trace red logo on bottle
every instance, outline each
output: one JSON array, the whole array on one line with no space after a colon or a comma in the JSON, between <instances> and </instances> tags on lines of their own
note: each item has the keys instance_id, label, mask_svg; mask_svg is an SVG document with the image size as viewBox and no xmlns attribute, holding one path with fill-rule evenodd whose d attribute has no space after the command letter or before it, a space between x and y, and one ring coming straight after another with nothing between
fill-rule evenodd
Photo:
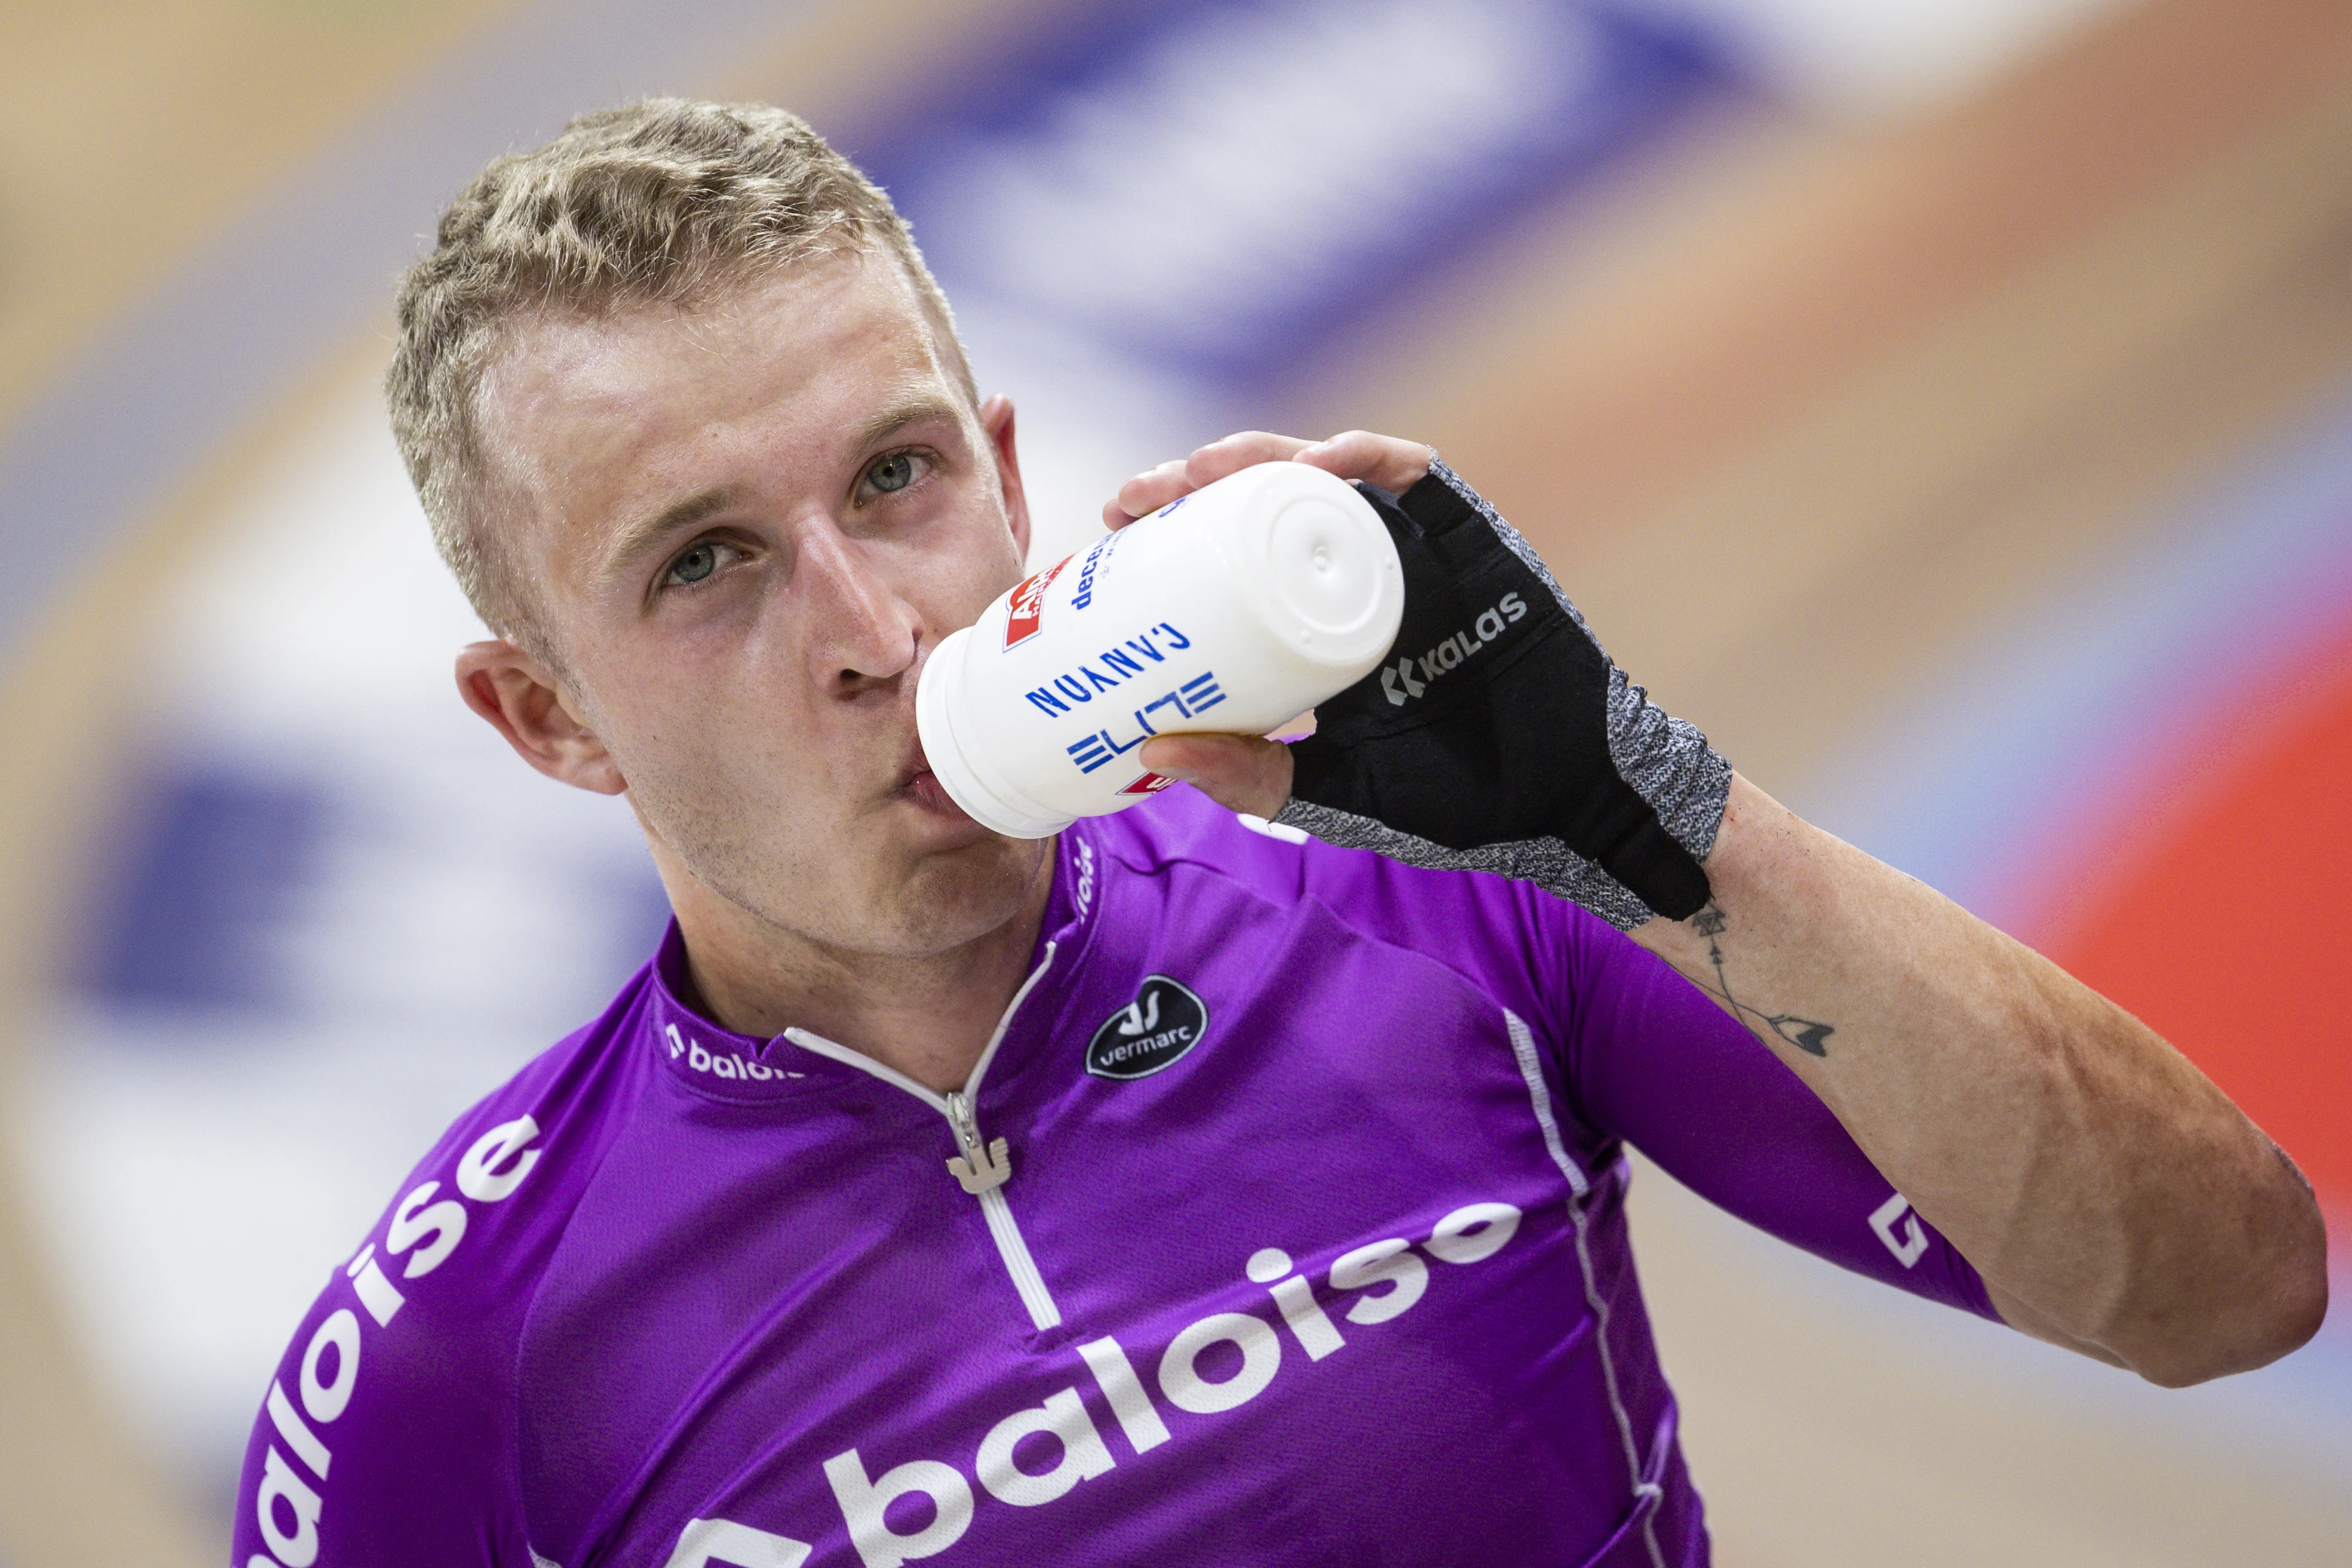
<instances>
[{"instance_id":1,"label":"red logo on bottle","mask_svg":"<svg viewBox=\"0 0 2352 1568\"><path fill-rule=\"evenodd\" d=\"M1124 795L1146 795L1155 794L1176 782L1173 778L1150 772L1147 772L1118 793Z\"/></svg>"},{"instance_id":2,"label":"red logo on bottle","mask_svg":"<svg viewBox=\"0 0 2352 1568\"><path fill-rule=\"evenodd\" d=\"M1037 634L1041 627L1043 603L1045 592L1053 580L1069 562L1066 559L1020 583L1012 592L1003 647L1010 649Z\"/></svg>"}]
</instances>

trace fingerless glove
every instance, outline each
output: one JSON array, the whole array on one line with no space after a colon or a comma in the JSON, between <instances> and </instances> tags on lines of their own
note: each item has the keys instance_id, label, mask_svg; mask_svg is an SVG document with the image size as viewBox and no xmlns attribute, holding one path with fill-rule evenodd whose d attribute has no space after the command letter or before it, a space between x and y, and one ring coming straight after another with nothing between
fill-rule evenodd
<instances>
[{"instance_id":1,"label":"fingerless glove","mask_svg":"<svg viewBox=\"0 0 2352 1568\"><path fill-rule=\"evenodd\" d=\"M1683 920L1710 899L1705 866L1725 809L1732 769L1694 726L1666 715L1612 663L1529 543L1440 460L1401 498L1360 485L1389 527L1403 566L1406 592L1402 628L1383 667L1317 709L1317 733L1293 745L1294 795L1277 819L1334 844L1370 848L1414 865L1488 870L1537 883L1628 931L1655 915Z\"/></svg>"}]
</instances>

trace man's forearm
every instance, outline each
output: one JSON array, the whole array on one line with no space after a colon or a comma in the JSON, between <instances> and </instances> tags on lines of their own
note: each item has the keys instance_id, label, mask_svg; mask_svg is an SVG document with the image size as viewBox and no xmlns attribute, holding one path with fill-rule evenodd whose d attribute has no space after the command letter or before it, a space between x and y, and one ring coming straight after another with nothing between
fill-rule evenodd
<instances>
[{"instance_id":1,"label":"man's forearm","mask_svg":"<svg viewBox=\"0 0 2352 1568\"><path fill-rule=\"evenodd\" d=\"M1706 868L1715 900L1687 921L1651 921L1633 935L1739 1016L1817 1092L1889 1180L1979 1268L2004 1316L2023 1330L2122 1363L2159 1384L2184 1384L2262 1364L2301 1344L2315 1329L2326 1302L2325 1235L2311 1191L2273 1143L2185 1058L2118 1007L1922 884L1801 821L1738 778Z\"/></svg>"}]
</instances>

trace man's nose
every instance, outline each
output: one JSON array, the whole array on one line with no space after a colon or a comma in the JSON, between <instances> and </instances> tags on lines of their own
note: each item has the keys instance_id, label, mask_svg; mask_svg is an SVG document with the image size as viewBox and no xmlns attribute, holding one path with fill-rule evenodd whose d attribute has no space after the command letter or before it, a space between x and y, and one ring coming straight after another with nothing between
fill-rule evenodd
<instances>
[{"instance_id":1,"label":"man's nose","mask_svg":"<svg viewBox=\"0 0 2352 1568\"><path fill-rule=\"evenodd\" d=\"M886 574L877 570L861 545L829 527L810 529L803 539L794 572L814 631L809 648L813 676L821 690L847 697L891 681L914 667L921 638L922 620Z\"/></svg>"}]
</instances>

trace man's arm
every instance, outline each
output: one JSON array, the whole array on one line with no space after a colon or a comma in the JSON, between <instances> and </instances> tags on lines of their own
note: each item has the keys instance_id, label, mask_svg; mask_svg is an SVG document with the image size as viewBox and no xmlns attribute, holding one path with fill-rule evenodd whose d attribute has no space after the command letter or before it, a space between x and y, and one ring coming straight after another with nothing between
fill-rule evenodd
<instances>
[{"instance_id":1,"label":"man's arm","mask_svg":"<svg viewBox=\"0 0 2352 1568\"><path fill-rule=\"evenodd\" d=\"M2315 1331L2326 1307L2325 1234L2313 1194L2288 1160L2204 1075L2142 1024L2055 966L1920 883L1802 821L1738 777L1706 868L1715 899L1689 921L1653 920L1632 934L1740 1018L1818 1093L1880 1171L1978 1267L2002 1317L2024 1331L2128 1367L2158 1384L2179 1385L2260 1365L2294 1350Z\"/></svg>"},{"instance_id":2,"label":"man's arm","mask_svg":"<svg viewBox=\"0 0 2352 1568\"><path fill-rule=\"evenodd\" d=\"M1715 997L1799 1071L1888 1180L1976 1266L2004 1318L2023 1331L2176 1385L2257 1366L2294 1350L2315 1332L2326 1306L2325 1234L2312 1193L2284 1155L2186 1059L2128 1015L1925 886L1804 823L1735 774L1702 863L1709 899L1689 898L1673 919L1650 918L1626 880L1669 887L1675 850L1655 837L1605 869L1572 856L1570 874L1537 877L1572 897L1597 890L1597 908ZM1252 461L1301 459L1402 494L1431 470L1428 447L1357 432L1318 444L1255 433L1230 438L1129 482L1105 513L1115 525ZM1190 779L1229 807L1273 817L1292 795L1293 759L1286 747L1233 737L1171 736L1149 742L1142 761L1155 771ZM1450 779L1421 826L1381 817L1440 857L1469 841L1449 835L1473 791Z\"/></svg>"}]
</instances>

